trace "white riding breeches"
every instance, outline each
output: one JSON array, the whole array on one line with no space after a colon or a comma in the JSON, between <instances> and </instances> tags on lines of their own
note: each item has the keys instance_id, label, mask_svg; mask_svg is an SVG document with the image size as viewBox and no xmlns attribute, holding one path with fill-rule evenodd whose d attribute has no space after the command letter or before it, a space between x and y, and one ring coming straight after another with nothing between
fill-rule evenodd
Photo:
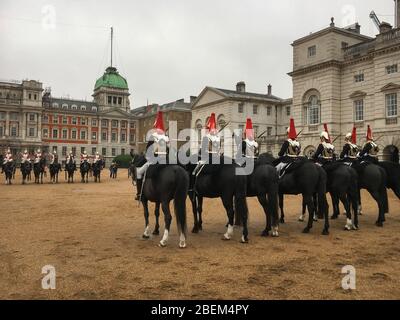
<instances>
[{"instance_id":1,"label":"white riding breeches","mask_svg":"<svg viewBox=\"0 0 400 320\"><path fill-rule=\"evenodd\" d=\"M150 162L146 162L142 167L137 168L137 179L142 179L144 175L148 168L151 164Z\"/></svg>"}]
</instances>

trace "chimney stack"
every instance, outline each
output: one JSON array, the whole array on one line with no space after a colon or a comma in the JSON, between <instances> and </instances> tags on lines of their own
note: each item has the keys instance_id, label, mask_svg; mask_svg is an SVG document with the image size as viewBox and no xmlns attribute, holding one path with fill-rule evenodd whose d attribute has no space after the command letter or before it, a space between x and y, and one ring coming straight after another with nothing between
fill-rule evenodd
<instances>
[{"instance_id":1,"label":"chimney stack","mask_svg":"<svg viewBox=\"0 0 400 320\"><path fill-rule=\"evenodd\" d=\"M197 96L190 96L190 103L193 103L197 98Z\"/></svg>"},{"instance_id":2,"label":"chimney stack","mask_svg":"<svg viewBox=\"0 0 400 320\"><path fill-rule=\"evenodd\" d=\"M400 0L394 0L395 2L395 28L400 28Z\"/></svg>"},{"instance_id":3,"label":"chimney stack","mask_svg":"<svg viewBox=\"0 0 400 320\"><path fill-rule=\"evenodd\" d=\"M245 90L245 82L241 81L242 82L238 82L236 86L236 91L239 92L243 92L244 94Z\"/></svg>"},{"instance_id":4,"label":"chimney stack","mask_svg":"<svg viewBox=\"0 0 400 320\"><path fill-rule=\"evenodd\" d=\"M268 86L268 95L271 95L272 93L272 86L270 83Z\"/></svg>"}]
</instances>

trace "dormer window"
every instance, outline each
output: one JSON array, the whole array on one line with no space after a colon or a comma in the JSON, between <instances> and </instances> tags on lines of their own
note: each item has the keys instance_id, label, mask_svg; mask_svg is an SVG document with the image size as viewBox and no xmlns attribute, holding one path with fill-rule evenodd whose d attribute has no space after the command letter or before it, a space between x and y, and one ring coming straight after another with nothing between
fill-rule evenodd
<instances>
[{"instance_id":1,"label":"dormer window","mask_svg":"<svg viewBox=\"0 0 400 320\"><path fill-rule=\"evenodd\" d=\"M72 105L71 109L73 110L77 110L78 106L77 108L77 105Z\"/></svg>"},{"instance_id":2,"label":"dormer window","mask_svg":"<svg viewBox=\"0 0 400 320\"><path fill-rule=\"evenodd\" d=\"M86 111L86 106L84 105L82 105L81 108L82 111Z\"/></svg>"},{"instance_id":3,"label":"dormer window","mask_svg":"<svg viewBox=\"0 0 400 320\"><path fill-rule=\"evenodd\" d=\"M59 107L58 103L54 103L52 104L53 108L58 108Z\"/></svg>"},{"instance_id":4,"label":"dormer window","mask_svg":"<svg viewBox=\"0 0 400 320\"><path fill-rule=\"evenodd\" d=\"M93 112L97 112L97 107L96 106L92 106L92 110Z\"/></svg>"},{"instance_id":5,"label":"dormer window","mask_svg":"<svg viewBox=\"0 0 400 320\"><path fill-rule=\"evenodd\" d=\"M309 58L312 57L316 56L316 47L315 45L308 48L308 56Z\"/></svg>"},{"instance_id":6,"label":"dormer window","mask_svg":"<svg viewBox=\"0 0 400 320\"><path fill-rule=\"evenodd\" d=\"M68 109L68 104L62 104L62 109Z\"/></svg>"}]
</instances>

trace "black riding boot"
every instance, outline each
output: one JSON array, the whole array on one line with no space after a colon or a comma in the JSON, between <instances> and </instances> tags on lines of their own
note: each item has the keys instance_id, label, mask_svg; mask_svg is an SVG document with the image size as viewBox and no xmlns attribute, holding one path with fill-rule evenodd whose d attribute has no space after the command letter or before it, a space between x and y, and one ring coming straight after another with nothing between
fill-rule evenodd
<instances>
[{"instance_id":1,"label":"black riding boot","mask_svg":"<svg viewBox=\"0 0 400 320\"><path fill-rule=\"evenodd\" d=\"M143 179L137 179L136 184L137 190L137 194L135 198L135 200L139 200L141 193L142 189L142 185Z\"/></svg>"}]
</instances>

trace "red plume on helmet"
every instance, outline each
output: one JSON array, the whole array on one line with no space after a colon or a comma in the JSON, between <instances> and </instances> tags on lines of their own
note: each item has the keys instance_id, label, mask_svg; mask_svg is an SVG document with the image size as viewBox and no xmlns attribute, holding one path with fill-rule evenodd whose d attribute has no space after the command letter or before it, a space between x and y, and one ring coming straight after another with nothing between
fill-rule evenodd
<instances>
[{"instance_id":1,"label":"red plume on helmet","mask_svg":"<svg viewBox=\"0 0 400 320\"><path fill-rule=\"evenodd\" d=\"M367 130L367 135L366 137L367 141L372 141L373 139L372 133L372 129L371 129L370 125L368 125Z\"/></svg>"},{"instance_id":2,"label":"red plume on helmet","mask_svg":"<svg viewBox=\"0 0 400 320\"><path fill-rule=\"evenodd\" d=\"M158 111L157 114L156 121L155 119L154 128L158 131L156 132L162 134L165 133L163 118L162 112L160 111Z\"/></svg>"},{"instance_id":3,"label":"red plume on helmet","mask_svg":"<svg viewBox=\"0 0 400 320\"><path fill-rule=\"evenodd\" d=\"M294 120L292 117L290 120L290 124L289 131L288 135L290 139L295 140L297 138L297 134L294 122Z\"/></svg>"},{"instance_id":4,"label":"red plume on helmet","mask_svg":"<svg viewBox=\"0 0 400 320\"><path fill-rule=\"evenodd\" d=\"M325 122L324 125L324 130L328 135L328 141L326 142L331 143L331 138L329 133L327 124Z\"/></svg>"},{"instance_id":5,"label":"red plume on helmet","mask_svg":"<svg viewBox=\"0 0 400 320\"><path fill-rule=\"evenodd\" d=\"M245 137L250 140L254 140L254 133L252 121L250 118L247 118L246 125L245 133Z\"/></svg>"},{"instance_id":6,"label":"red plume on helmet","mask_svg":"<svg viewBox=\"0 0 400 320\"><path fill-rule=\"evenodd\" d=\"M207 125L206 127L209 132L213 134L217 133L216 122L215 113L212 113L207 123Z\"/></svg>"},{"instance_id":7,"label":"red plume on helmet","mask_svg":"<svg viewBox=\"0 0 400 320\"><path fill-rule=\"evenodd\" d=\"M355 144L357 143L357 139L356 126L353 126L352 134L351 139L352 143Z\"/></svg>"}]
</instances>

